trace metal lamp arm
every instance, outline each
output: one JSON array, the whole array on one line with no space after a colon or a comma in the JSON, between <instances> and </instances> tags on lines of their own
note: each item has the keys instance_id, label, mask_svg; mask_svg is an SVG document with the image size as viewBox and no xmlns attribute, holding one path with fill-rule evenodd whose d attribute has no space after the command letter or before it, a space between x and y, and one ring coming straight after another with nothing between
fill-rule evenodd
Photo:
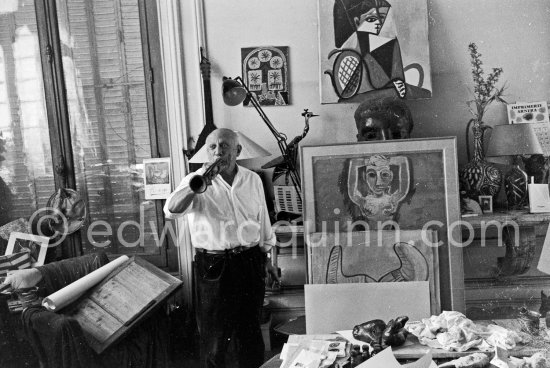
<instances>
[{"instance_id":1,"label":"metal lamp arm","mask_svg":"<svg viewBox=\"0 0 550 368\"><path fill-rule=\"evenodd\" d=\"M239 81L245 90L250 101L268 128L275 137L284 160L286 164L289 169L289 174L294 186L298 189L298 194L301 200L301 182L295 166L293 160L289 157L288 152L287 138L284 134L279 132L273 125L261 107L255 96L249 89L246 84L240 76L236 76L235 80Z\"/></svg>"},{"instance_id":2,"label":"metal lamp arm","mask_svg":"<svg viewBox=\"0 0 550 368\"><path fill-rule=\"evenodd\" d=\"M264 122L275 137L276 137L277 141L284 141L286 146L287 136L277 131L261 107L259 103L256 99L254 94L250 91L246 84L239 75L234 79L239 81L247 93L247 96L250 100L252 104Z\"/></svg>"}]
</instances>

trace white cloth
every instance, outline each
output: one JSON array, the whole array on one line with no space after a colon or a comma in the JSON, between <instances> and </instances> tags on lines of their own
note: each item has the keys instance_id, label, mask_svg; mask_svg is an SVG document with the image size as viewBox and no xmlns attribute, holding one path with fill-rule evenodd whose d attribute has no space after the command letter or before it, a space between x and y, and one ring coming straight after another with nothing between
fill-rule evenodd
<instances>
[{"instance_id":1,"label":"white cloth","mask_svg":"<svg viewBox=\"0 0 550 368\"><path fill-rule=\"evenodd\" d=\"M209 250L223 250L233 248L237 246L252 246L259 244L264 252L269 251L276 241L270 222L261 179L257 174L248 169L237 165L238 169L231 186L218 174L204 193L196 195L191 204L184 213L173 213L169 211L168 206L174 194L189 185L190 179L196 175L202 175L206 169L201 168L185 177L176 189L168 198L164 207L165 218L171 219L186 215L188 219L192 243L194 247Z\"/></svg>"},{"instance_id":2,"label":"white cloth","mask_svg":"<svg viewBox=\"0 0 550 368\"><path fill-rule=\"evenodd\" d=\"M462 352L474 347L482 351L492 351L497 346L510 350L514 348L518 342L523 341L516 332L494 324L484 325L475 323L460 312L452 311L444 311L438 316L434 316L424 319L420 322L414 322L410 323L406 326L410 333L418 337L420 343L429 347Z\"/></svg>"}]
</instances>

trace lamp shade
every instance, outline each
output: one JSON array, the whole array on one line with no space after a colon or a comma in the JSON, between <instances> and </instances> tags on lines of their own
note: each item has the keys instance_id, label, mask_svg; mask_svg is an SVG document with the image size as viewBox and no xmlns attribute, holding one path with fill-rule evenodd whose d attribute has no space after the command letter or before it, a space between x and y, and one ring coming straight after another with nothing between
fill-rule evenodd
<instances>
[{"instance_id":1,"label":"lamp shade","mask_svg":"<svg viewBox=\"0 0 550 368\"><path fill-rule=\"evenodd\" d=\"M244 101L247 95L247 91L246 90L239 81L229 78L223 76L222 88L223 100L225 104L231 106L235 106L239 104Z\"/></svg>"},{"instance_id":2,"label":"lamp shade","mask_svg":"<svg viewBox=\"0 0 550 368\"><path fill-rule=\"evenodd\" d=\"M519 124L510 124L496 125L493 129L486 156L508 156L521 155L544 154L535 132L532 124L528 123L521 123Z\"/></svg>"},{"instance_id":3,"label":"lamp shade","mask_svg":"<svg viewBox=\"0 0 550 368\"><path fill-rule=\"evenodd\" d=\"M270 156L271 154L263 148L242 133L238 131L234 131L238 137L238 142L242 147L240 155L237 158L237 160L241 160L261 157ZM206 143L193 156L189 161L189 163L204 163L210 161L208 157L207 148Z\"/></svg>"}]
</instances>

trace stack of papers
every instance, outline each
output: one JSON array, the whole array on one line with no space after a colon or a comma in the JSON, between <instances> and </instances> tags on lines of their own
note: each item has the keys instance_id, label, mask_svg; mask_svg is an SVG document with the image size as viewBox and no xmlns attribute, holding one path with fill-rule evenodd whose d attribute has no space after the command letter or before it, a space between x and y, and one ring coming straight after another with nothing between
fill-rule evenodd
<instances>
[{"instance_id":1,"label":"stack of papers","mask_svg":"<svg viewBox=\"0 0 550 368\"><path fill-rule=\"evenodd\" d=\"M332 365L337 359L346 357L346 341L311 340L297 343L291 342L284 344L280 357L283 361L280 368L313 368L328 367Z\"/></svg>"},{"instance_id":2,"label":"stack of papers","mask_svg":"<svg viewBox=\"0 0 550 368\"><path fill-rule=\"evenodd\" d=\"M334 335L291 335L288 341L283 347L280 357L283 361L280 368L326 368L335 363L339 366L344 366L349 360L349 353L351 345L358 340L345 341L340 337L334 337ZM435 368L438 366L433 362L431 351L429 351L421 358L415 362L404 365L399 364L390 346L373 357L360 364L355 368L399 368L403 367L408 368Z\"/></svg>"}]
</instances>

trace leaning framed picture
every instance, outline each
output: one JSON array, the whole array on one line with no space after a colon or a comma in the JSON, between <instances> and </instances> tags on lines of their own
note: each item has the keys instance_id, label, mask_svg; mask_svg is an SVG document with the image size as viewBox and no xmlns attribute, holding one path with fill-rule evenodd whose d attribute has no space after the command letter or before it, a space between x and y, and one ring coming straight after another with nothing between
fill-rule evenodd
<instances>
[{"instance_id":1,"label":"leaning framed picture","mask_svg":"<svg viewBox=\"0 0 550 368\"><path fill-rule=\"evenodd\" d=\"M493 197L489 195L481 195L479 196L478 197L478 202L484 214L493 213Z\"/></svg>"},{"instance_id":2,"label":"leaning framed picture","mask_svg":"<svg viewBox=\"0 0 550 368\"><path fill-rule=\"evenodd\" d=\"M307 245L308 273L308 283L317 282L314 277L319 265L313 247L324 247L338 245L352 245L358 234L387 231L415 235L406 241L417 243L427 234L435 232L436 243L437 251L433 253L439 275L438 285L441 310L465 311L464 284L461 239L459 199L456 150L456 137L442 138L378 141L323 145L301 147L301 167L304 208L304 234ZM350 276L354 273L343 271L343 275ZM370 274L368 270L362 270L361 274ZM346 265L341 264L342 271ZM383 234L377 237L383 239Z\"/></svg>"},{"instance_id":3,"label":"leaning framed picture","mask_svg":"<svg viewBox=\"0 0 550 368\"><path fill-rule=\"evenodd\" d=\"M48 237L25 233L17 232L11 232L5 254L6 255L23 252L29 252L31 260L31 267L43 266L45 260L49 242L50 239Z\"/></svg>"}]
</instances>

